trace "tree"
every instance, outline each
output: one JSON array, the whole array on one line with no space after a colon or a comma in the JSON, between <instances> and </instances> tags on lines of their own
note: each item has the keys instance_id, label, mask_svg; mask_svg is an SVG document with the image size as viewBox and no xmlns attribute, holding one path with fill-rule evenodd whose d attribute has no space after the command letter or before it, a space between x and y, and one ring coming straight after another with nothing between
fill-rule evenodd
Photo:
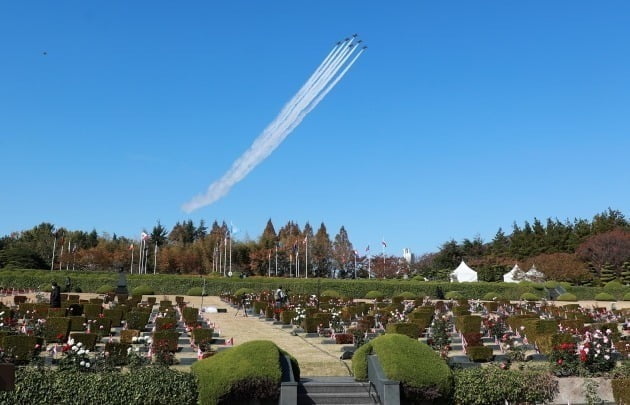
<instances>
[{"instance_id":1,"label":"tree","mask_svg":"<svg viewBox=\"0 0 630 405\"><path fill-rule=\"evenodd\" d=\"M503 232L502 228L499 228L492 241L490 247L490 252L495 255L500 256L507 254L509 249L509 239Z\"/></svg>"},{"instance_id":2,"label":"tree","mask_svg":"<svg viewBox=\"0 0 630 405\"><path fill-rule=\"evenodd\" d=\"M451 239L450 241L444 243L440 248L440 250L433 259L433 264L436 269L455 269L459 264L463 258L463 252L462 250L455 240Z\"/></svg>"},{"instance_id":3,"label":"tree","mask_svg":"<svg viewBox=\"0 0 630 405\"><path fill-rule=\"evenodd\" d=\"M602 267L607 264L612 266L616 274L620 271L621 267L624 262L630 260L630 232L618 229L591 236L576 249L576 253L581 260L591 263L597 271L601 271Z\"/></svg>"},{"instance_id":4,"label":"tree","mask_svg":"<svg viewBox=\"0 0 630 405\"><path fill-rule=\"evenodd\" d=\"M164 245L165 244L167 240L166 236L167 234L167 230L161 224L159 220L158 220L156 225L154 226L150 235L150 239L160 247Z\"/></svg>"},{"instance_id":5,"label":"tree","mask_svg":"<svg viewBox=\"0 0 630 405\"><path fill-rule=\"evenodd\" d=\"M331 259L332 245L324 223L322 222L317 232L314 237L314 241L312 245L312 270L308 269L318 277L326 277L331 274L332 266Z\"/></svg>"},{"instance_id":6,"label":"tree","mask_svg":"<svg viewBox=\"0 0 630 405\"><path fill-rule=\"evenodd\" d=\"M341 277L344 277L348 271L353 270L355 253L354 252L353 246L349 239L347 232L344 226L341 226L339 233L335 236L332 248L332 256L337 266L342 272Z\"/></svg>"},{"instance_id":7,"label":"tree","mask_svg":"<svg viewBox=\"0 0 630 405\"><path fill-rule=\"evenodd\" d=\"M580 284L590 279L591 277L586 265L575 254L569 253L553 253L547 254L545 253L525 260L523 263L523 268L528 269L535 264L538 270L545 274L546 278L550 280L570 282L574 284Z\"/></svg>"}]
</instances>

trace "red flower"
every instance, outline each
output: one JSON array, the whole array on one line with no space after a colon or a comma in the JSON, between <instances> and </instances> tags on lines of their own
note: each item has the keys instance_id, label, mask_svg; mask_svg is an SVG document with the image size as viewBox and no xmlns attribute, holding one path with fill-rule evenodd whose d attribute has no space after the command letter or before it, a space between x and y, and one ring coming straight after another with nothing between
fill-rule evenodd
<instances>
[{"instance_id":1,"label":"red flower","mask_svg":"<svg viewBox=\"0 0 630 405\"><path fill-rule=\"evenodd\" d=\"M557 362L560 366L561 365L563 364L563 359L558 359Z\"/></svg>"}]
</instances>

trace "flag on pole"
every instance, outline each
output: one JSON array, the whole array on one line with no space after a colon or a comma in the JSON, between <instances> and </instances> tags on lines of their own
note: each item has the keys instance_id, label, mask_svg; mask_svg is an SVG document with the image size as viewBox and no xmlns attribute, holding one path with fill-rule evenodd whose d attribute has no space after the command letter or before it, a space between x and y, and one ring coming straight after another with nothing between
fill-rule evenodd
<instances>
[{"instance_id":1,"label":"flag on pole","mask_svg":"<svg viewBox=\"0 0 630 405\"><path fill-rule=\"evenodd\" d=\"M303 239L303 244L307 244L308 242L308 236L305 236L304 241Z\"/></svg>"},{"instance_id":2,"label":"flag on pole","mask_svg":"<svg viewBox=\"0 0 630 405\"><path fill-rule=\"evenodd\" d=\"M371 251L370 250L370 246L368 244L365 250L367 252Z\"/></svg>"},{"instance_id":3,"label":"flag on pole","mask_svg":"<svg viewBox=\"0 0 630 405\"><path fill-rule=\"evenodd\" d=\"M230 234L235 234L239 232L239 229L235 226L234 225L231 221L230 223Z\"/></svg>"},{"instance_id":4,"label":"flag on pole","mask_svg":"<svg viewBox=\"0 0 630 405\"><path fill-rule=\"evenodd\" d=\"M134 250L134 245L132 244L131 243L128 249L129 250Z\"/></svg>"},{"instance_id":5,"label":"flag on pole","mask_svg":"<svg viewBox=\"0 0 630 405\"><path fill-rule=\"evenodd\" d=\"M356 255L358 257L359 256L359 252L356 250L354 250L355 257Z\"/></svg>"},{"instance_id":6,"label":"flag on pole","mask_svg":"<svg viewBox=\"0 0 630 405\"><path fill-rule=\"evenodd\" d=\"M293 252L295 253L297 251L298 247L298 245L296 241L293 245Z\"/></svg>"},{"instance_id":7,"label":"flag on pole","mask_svg":"<svg viewBox=\"0 0 630 405\"><path fill-rule=\"evenodd\" d=\"M149 239L149 235L145 232L143 232L145 231L141 232L141 238L144 242L145 241Z\"/></svg>"},{"instance_id":8,"label":"flag on pole","mask_svg":"<svg viewBox=\"0 0 630 405\"><path fill-rule=\"evenodd\" d=\"M387 245L385 241L383 239L382 243L383 247L387 247Z\"/></svg>"}]
</instances>

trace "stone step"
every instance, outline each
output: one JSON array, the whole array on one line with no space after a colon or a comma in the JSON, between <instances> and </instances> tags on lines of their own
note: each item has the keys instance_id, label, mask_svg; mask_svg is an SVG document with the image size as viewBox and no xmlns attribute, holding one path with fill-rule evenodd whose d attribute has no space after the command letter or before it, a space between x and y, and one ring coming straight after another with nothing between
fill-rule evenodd
<instances>
[{"instance_id":1,"label":"stone step","mask_svg":"<svg viewBox=\"0 0 630 405\"><path fill-rule=\"evenodd\" d=\"M369 383L359 382L334 382L310 382L300 383L298 386L298 394L330 394L332 393L337 394L341 393L350 394L369 394L370 388Z\"/></svg>"},{"instance_id":2,"label":"stone step","mask_svg":"<svg viewBox=\"0 0 630 405\"><path fill-rule=\"evenodd\" d=\"M370 404L370 405L378 403L368 394L363 395L345 394L332 393L330 394L314 394L306 395L298 394L297 401L297 405L329 404L327 405L337 404L341 405L345 404L366 405Z\"/></svg>"}]
</instances>

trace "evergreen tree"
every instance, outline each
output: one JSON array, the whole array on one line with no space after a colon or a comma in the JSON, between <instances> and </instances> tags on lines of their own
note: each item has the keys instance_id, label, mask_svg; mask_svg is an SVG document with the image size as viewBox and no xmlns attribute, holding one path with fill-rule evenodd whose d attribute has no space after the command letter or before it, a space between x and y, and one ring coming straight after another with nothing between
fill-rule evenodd
<instances>
[{"instance_id":1,"label":"evergreen tree","mask_svg":"<svg viewBox=\"0 0 630 405\"><path fill-rule=\"evenodd\" d=\"M167 237L167 232L166 228L162 226L159 220L158 220L156 225L154 226L150 235L151 240L155 243L160 247L164 245L165 244L167 240L166 235Z\"/></svg>"},{"instance_id":2,"label":"evergreen tree","mask_svg":"<svg viewBox=\"0 0 630 405\"><path fill-rule=\"evenodd\" d=\"M502 228L499 228L493 239L490 246L490 250L494 255L498 256L502 256L508 253L510 240L503 232Z\"/></svg>"},{"instance_id":3,"label":"evergreen tree","mask_svg":"<svg viewBox=\"0 0 630 405\"><path fill-rule=\"evenodd\" d=\"M349 239L347 232L344 226L341 226L339 233L335 236L332 248L332 254L337 266L342 272L341 277L345 277L349 270L353 270L354 262L354 249L352 244Z\"/></svg>"},{"instance_id":4,"label":"evergreen tree","mask_svg":"<svg viewBox=\"0 0 630 405\"><path fill-rule=\"evenodd\" d=\"M315 235L311 250L313 259L312 264L312 272L309 267L309 271L320 277L327 277L331 274L332 268L331 258L332 248L332 244L324 223L322 222L319 229Z\"/></svg>"},{"instance_id":5,"label":"evergreen tree","mask_svg":"<svg viewBox=\"0 0 630 405\"><path fill-rule=\"evenodd\" d=\"M621 279L624 285L630 285L630 262L626 262L622 264Z\"/></svg>"},{"instance_id":6,"label":"evergreen tree","mask_svg":"<svg viewBox=\"0 0 630 405\"><path fill-rule=\"evenodd\" d=\"M613 265L607 263L601 268L600 275L600 280L601 284L604 284L610 281L612 281L616 279L616 275L615 268Z\"/></svg>"}]
</instances>

